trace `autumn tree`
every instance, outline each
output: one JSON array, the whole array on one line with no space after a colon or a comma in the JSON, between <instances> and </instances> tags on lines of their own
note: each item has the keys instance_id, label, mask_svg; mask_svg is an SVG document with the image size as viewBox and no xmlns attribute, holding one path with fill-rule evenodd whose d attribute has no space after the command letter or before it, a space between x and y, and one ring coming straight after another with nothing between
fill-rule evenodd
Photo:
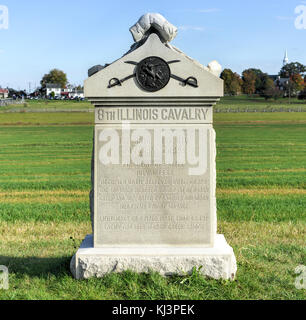
<instances>
[{"instance_id":1,"label":"autumn tree","mask_svg":"<svg viewBox=\"0 0 306 320\"><path fill-rule=\"evenodd\" d=\"M302 100L306 100L306 76L304 76L303 90L301 90L298 96L298 99Z\"/></svg>"},{"instance_id":2,"label":"autumn tree","mask_svg":"<svg viewBox=\"0 0 306 320\"><path fill-rule=\"evenodd\" d=\"M299 93L298 98L298 99L302 100L306 100L306 86L304 86L304 89Z\"/></svg>"},{"instance_id":3,"label":"autumn tree","mask_svg":"<svg viewBox=\"0 0 306 320\"><path fill-rule=\"evenodd\" d=\"M304 91L305 87L304 85L304 81L303 77L299 74L298 74L291 76L288 80L284 85L284 91L286 96L296 96L303 91Z\"/></svg>"},{"instance_id":4,"label":"autumn tree","mask_svg":"<svg viewBox=\"0 0 306 320\"><path fill-rule=\"evenodd\" d=\"M41 81L41 84L42 88L45 88L47 83L55 84L59 84L64 89L68 82L67 79L67 75L62 71L58 69L53 69L47 74L45 74Z\"/></svg>"},{"instance_id":5,"label":"autumn tree","mask_svg":"<svg viewBox=\"0 0 306 320\"><path fill-rule=\"evenodd\" d=\"M299 74L295 74L291 76L290 79L293 83L294 89L296 91L300 91L304 89L304 83L305 85L303 77Z\"/></svg>"},{"instance_id":6,"label":"autumn tree","mask_svg":"<svg viewBox=\"0 0 306 320\"><path fill-rule=\"evenodd\" d=\"M255 77L255 93L261 95L266 89L266 83L270 78L267 73L262 72L260 69L252 68L248 69L247 69L242 73L247 74L247 75L246 79L250 73L253 73Z\"/></svg>"},{"instance_id":7,"label":"autumn tree","mask_svg":"<svg viewBox=\"0 0 306 320\"><path fill-rule=\"evenodd\" d=\"M262 90L260 95L266 99L267 100L272 98L276 99L275 100L279 98L283 95L280 89L276 87L274 82L271 78L267 76L263 76L262 79Z\"/></svg>"},{"instance_id":8,"label":"autumn tree","mask_svg":"<svg viewBox=\"0 0 306 320\"><path fill-rule=\"evenodd\" d=\"M253 71L249 69L244 71L243 70L242 77L243 83L242 88L244 93L250 95L255 93L256 89L256 73Z\"/></svg>"},{"instance_id":9,"label":"autumn tree","mask_svg":"<svg viewBox=\"0 0 306 320\"><path fill-rule=\"evenodd\" d=\"M260 93L263 89L263 77L267 74L263 73L260 69L253 68L251 68L244 71L252 72L254 73L256 77L255 86L255 93Z\"/></svg>"},{"instance_id":10,"label":"autumn tree","mask_svg":"<svg viewBox=\"0 0 306 320\"><path fill-rule=\"evenodd\" d=\"M304 74L306 71L306 66L298 62L294 62L284 65L280 71L279 75L283 78L288 78L294 75L301 74L299 75L304 75Z\"/></svg>"},{"instance_id":11,"label":"autumn tree","mask_svg":"<svg viewBox=\"0 0 306 320\"><path fill-rule=\"evenodd\" d=\"M221 77L224 81L224 93L230 95L236 95L240 93L241 93L242 80L238 74L233 72L231 69L224 69L222 73L221 72Z\"/></svg>"}]
</instances>

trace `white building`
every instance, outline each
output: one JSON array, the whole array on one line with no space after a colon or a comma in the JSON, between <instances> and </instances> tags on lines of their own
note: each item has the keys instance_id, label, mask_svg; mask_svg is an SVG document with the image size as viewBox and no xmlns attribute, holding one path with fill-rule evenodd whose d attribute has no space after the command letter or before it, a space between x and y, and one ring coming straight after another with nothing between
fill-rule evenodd
<instances>
[{"instance_id":1,"label":"white building","mask_svg":"<svg viewBox=\"0 0 306 320\"><path fill-rule=\"evenodd\" d=\"M289 63L289 60L287 51L286 49L284 58L283 62L283 66L284 66Z\"/></svg>"},{"instance_id":2,"label":"white building","mask_svg":"<svg viewBox=\"0 0 306 320\"><path fill-rule=\"evenodd\" d=\"M57 96L61 96L62 89L60 84L52 84L48 83L47 85L46 83L46 96L51 96L49 95L53 93L51 92L54 92L54 95Z\"/></svg>"},{"instance_id":3,"label":"white building","mask_svg":"<svg viewBox=\"0 0 306 320\"><path fill-rule=\"evenodd\" d=\"M4 89L0 88L0 99L4 99L8 98L9 91L6 89Z\"/></svg>"},{"instance_id":4,"label":"white building","mask_svg":"<svg viewBox=\"0 0 306 320\"><path fill-rule=\"evenodd\" d=\"M76 98L84 98L84 93L82 90L78 90L72 86L70 85L63 89L62 90L61 85L57 84L46 84L46 96L49 97L52 93L53 91L55 96L64 97L71 98L69 99Z\"/></svg>"},{"instance_id":5,"label":"white building","mask_svg":"<svg viewBox=\"0 0 306 320\"><path fill-rule=\"evenodd\" d=\"M286 85L287 85L290 78L286 77L287 78L282 78L281 76L277 75L270 75L269 77L273 80L275 85L281 90L284 90ZM283 61L283 66L287 65L289 62L288 53L286 49Z\"/></svg>"}]
</instances>

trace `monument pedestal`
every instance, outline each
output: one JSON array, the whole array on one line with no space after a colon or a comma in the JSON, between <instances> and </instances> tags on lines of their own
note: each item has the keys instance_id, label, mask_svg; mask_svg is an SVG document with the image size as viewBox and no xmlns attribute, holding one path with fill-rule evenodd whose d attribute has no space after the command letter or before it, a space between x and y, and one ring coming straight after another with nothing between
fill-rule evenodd
<instances>
[{"instance_id":1,"label":"monument pedestal","mask_svg":"<svg viewBox=\"0 0 306 320\"><path fill-rule=\"evenodd\" d=\"M85 239L71 262L71 271L76 279L87 279L93 277L102 277L110 273L118 273L129 270L139 273L153 271L158 272L164 276L169 276L175 274L182 275L191 274L194 267L198 269L202 275L218 279L226 279L233 280L237 269L235 256L233 250L226 241L223 235L216 235L215 246L211 248L191 247L184 247L180 248L174 247L165 248L157 247L119 247L93 248L93 235L88 235Z\"/></svg>"}]
</instances>

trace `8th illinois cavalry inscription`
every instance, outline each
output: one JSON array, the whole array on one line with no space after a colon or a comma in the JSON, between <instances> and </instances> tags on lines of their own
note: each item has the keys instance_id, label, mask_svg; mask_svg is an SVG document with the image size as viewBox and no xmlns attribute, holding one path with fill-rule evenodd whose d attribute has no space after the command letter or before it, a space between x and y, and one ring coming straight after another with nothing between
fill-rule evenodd
<instances>
[{"instance_id":1,"label":"8th illinois cavalry inscription","mask_svg":"<svg viewBox=\"0 0 306 320\"><path fill-rule=\"evenodd\" d=\"M191 107L187 108L174 107L162 108L132 107L128 108L110 108L112 107L104 108L100 107L97 112L98 112L98 121L153 121L157 123L167 121L165 122L170 122L193 121L197 122L200 121L204 122L211 117L211 109L207 108L195 108Z\"/></svg>"}]
</instances>

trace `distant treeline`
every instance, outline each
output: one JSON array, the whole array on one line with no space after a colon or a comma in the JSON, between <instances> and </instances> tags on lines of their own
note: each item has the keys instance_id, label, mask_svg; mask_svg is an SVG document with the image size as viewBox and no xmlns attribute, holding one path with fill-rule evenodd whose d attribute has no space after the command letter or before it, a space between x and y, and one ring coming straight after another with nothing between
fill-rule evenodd
<instances>
[{"instance_id":1,"label":"distant treeline","mask_svg":"<svg viewBox=\"0 0 306 320\"><path fill-rule=\"evenodd\" d=\"M238 73L234 72L230 69L224 69L220 77L224 80L224 90L226 95L238 95L242 93L249 95L257 94L267 99L278 99L282 97L297 97L300 99L306 99L306 66L298 62L295 62L284 65L277 76L270 76L259 69L252 68L244 70L241 77Z\"/></svg>"}]
</instances>

